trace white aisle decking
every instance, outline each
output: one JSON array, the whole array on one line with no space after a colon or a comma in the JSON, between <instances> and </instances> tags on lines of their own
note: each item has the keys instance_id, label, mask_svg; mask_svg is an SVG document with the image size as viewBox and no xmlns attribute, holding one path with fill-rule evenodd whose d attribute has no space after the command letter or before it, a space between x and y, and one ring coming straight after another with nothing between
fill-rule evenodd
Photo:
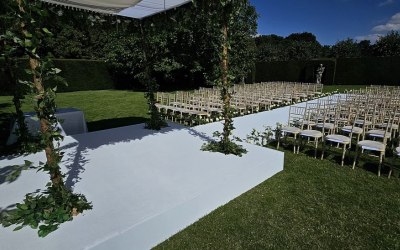
<instances>
[{"instance_id":1,"label":"white aisle decking","mask_svg":"<svg viewBox=\"0 0 400 250\"><path fill-rule=\"evenodd\" d=\"M89 201L93 201L93 210L87 211L70 222L65 223L56 231L45 238L37 238L37 231L27 228L12 233L12 228L0 228L0 249L64 250L85 249L147 249L161 242L214 210L266 180L283 169L283 153L247 144L244 146L249 152L242 157L200 151L201 146L221 124L217 123L191 128L187 128L173 124L159 132L144 130L142 125L137 125L66 137L63 146L65 154L62 165L67 185L73 187L75 192L85 194ZM22 164L25 159L35 162L44 161L43 152L31 156L0 159L0 210L4 210L23 199L26 193L42 189L48 181L48 175L31 170L25 171L14 183L6 183L2 175L10 165ZM269 116L264 117L269 111L236 119L237 131L244 134L250 132L253 127L260 126L268 122Z\"/></svg>"}]
</instances>

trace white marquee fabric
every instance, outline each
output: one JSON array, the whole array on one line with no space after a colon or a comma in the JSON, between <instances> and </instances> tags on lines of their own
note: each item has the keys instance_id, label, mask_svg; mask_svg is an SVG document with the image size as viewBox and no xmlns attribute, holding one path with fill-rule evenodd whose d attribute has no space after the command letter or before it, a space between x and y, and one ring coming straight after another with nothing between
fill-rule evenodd
<instances>
[{"instance_id":1,"label":"white marquee fabric","mask_svg":"<svg viewBox=\"0 0 400 250\"><path fill-rule=\"evenodd\" d=\"M178 7L187 3L192 0L42 0L42 1L53 4L96 12L106 14L117 15L140 19L162 12Z\"/></svg>"}]
</instances>

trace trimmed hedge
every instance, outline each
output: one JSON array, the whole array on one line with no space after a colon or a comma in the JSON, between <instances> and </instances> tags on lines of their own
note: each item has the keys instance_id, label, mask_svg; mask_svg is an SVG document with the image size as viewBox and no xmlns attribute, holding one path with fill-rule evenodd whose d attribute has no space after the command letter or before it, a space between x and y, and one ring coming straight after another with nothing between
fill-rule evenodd
<instances>
[{"instance_id":1,"label":"trimmed hedge","mask_svg":"<svg viewBox=\"0 0 400 250\"><path fill-rule=\"evenodd\" d=\"M322 59L307 61L270 62L262 62L256 63L255 74L255 82L280 81L307 82L315 82L315 72L321 62L325 66L325 70L322 81L325 85L367 85L371 84L380 85L400 85L400 57L384 57L380 58L350 58L328 59Z\"/></svg>"},{"instance_id":2,"label":"trimmed hedge","mask_svg":"<svg viewBox=\"0 0 400 250\"><path fill-rule=\"evenodd\" d=\"M321 63L324 65L325 69L323 76L322 82L326 84L333 84L334 73L335 69L335 61L328 59L319 59L321 60L303 61L272 62L266 62L256 63L256 67L255 82L279 81L302 82L316 82L315 73Z\"/></svg>"},{"instance_id":3,"label":"trimmed hedge","mask_svg":"<svg viewBox=\"0 0 400 250\"><path fill-rule=\"evenodd\" d=\"M337 61L337 72L336 76L335 83L339 85L371 85L369 84L378 85L400 85L400 57L382 57L378 58L339 58Z\"/></svg>"},{"instance_id":4,"label":"trimmed hedge","mask_svg":"<svg viewBox=\"0 0 400 250\"><path fill-rule=\"evenodd\" d=\"M65 92L89 90L114 89L114 85L113 81L109 73L105 62L96 60L83 60L61 59L54 59L53 61L56 67L61 69L63 71L59 74L66 79L68 86L59 86L58 92ZM5 63L4 58L0 58L0 94L5 95L11 93L12 85L5 72ZM18 67L17 74L21 77L19 78L30 80L30 76L26 74L24 69L28 67L28 59L20 59L18 62Z\"/></svg>"}]
</instances>

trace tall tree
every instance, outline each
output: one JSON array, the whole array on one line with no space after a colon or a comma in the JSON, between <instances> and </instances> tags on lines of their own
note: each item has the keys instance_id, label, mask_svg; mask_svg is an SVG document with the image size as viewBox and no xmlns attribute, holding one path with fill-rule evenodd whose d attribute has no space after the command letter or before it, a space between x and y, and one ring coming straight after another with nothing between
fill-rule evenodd
<instances>
[{"instance_id":1,"label":"tall tree","mask_svg":"<svg viewBox=\"0 0 400 250\"><path fill-rule=\"evenodd\" d=\"M377 56L387 57L388 56L400 56L400 33L397 31L391 31L386 35L379 38L375 46L375 48Z\"/></svg>"},{"instance_id":2,"label":"tall tree","mask_svg":"<svg viewBox=\"0 0 400 250\"><path fill-rule=\"evenodd\" d=\"M367 40L363 40L359 42L358 45L360 52L360 56L363 57L372 57L374 54L374 48L371 44L371 41Z\"/></svg>"},{"instance_id":3,"label":"tall tree","mask_svg":"<svg viewBox=\"0 0 400 250\"><path fill-rule=\"evenodd\" d=\"M320 57L323 53L323 48L317 40L315 35L308 32L302 33L294 33L285 38L278 36L274 35L260 36L255 38L256 43L257 47L257 61L264 62L278 61L299 60L307 60Z\"/></svg>"},{"instance_id":4,"label":"tall tree","mask_svg":"<svg viewBox=\"0 0 400 250\"><path fill-rule=\"evenodd\" d=\"M332 48L333 54L336 58L354 58L359 57L361 56L361 52L359 47L357 43L352 39L348 38L348 39L341 41L337 42Z\"/></svg>"}]
</instances>

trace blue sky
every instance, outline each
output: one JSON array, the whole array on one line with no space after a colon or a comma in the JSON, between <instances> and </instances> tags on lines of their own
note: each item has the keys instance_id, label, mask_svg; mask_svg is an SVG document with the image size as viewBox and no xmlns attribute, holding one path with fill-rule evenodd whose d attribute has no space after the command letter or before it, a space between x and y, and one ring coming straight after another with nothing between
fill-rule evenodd
<instances>
[{"instance_id":1,"label":"blue sky","mask_svg":"<svg viewBox=\"0 0 400 250\"><path fill-rule=\"evenodd\" d=\"M310 32L316 35L319 42L324 45L333 45L338 41L350 38L357 40L367 39L375 42L379 35L383 35L392 30L400 31L400 0L249 0L259 13L258 26L258 33L263 35L274 34L282 36L286 36L292 33L306 32Z\"/></svg>"}]
</instances>

